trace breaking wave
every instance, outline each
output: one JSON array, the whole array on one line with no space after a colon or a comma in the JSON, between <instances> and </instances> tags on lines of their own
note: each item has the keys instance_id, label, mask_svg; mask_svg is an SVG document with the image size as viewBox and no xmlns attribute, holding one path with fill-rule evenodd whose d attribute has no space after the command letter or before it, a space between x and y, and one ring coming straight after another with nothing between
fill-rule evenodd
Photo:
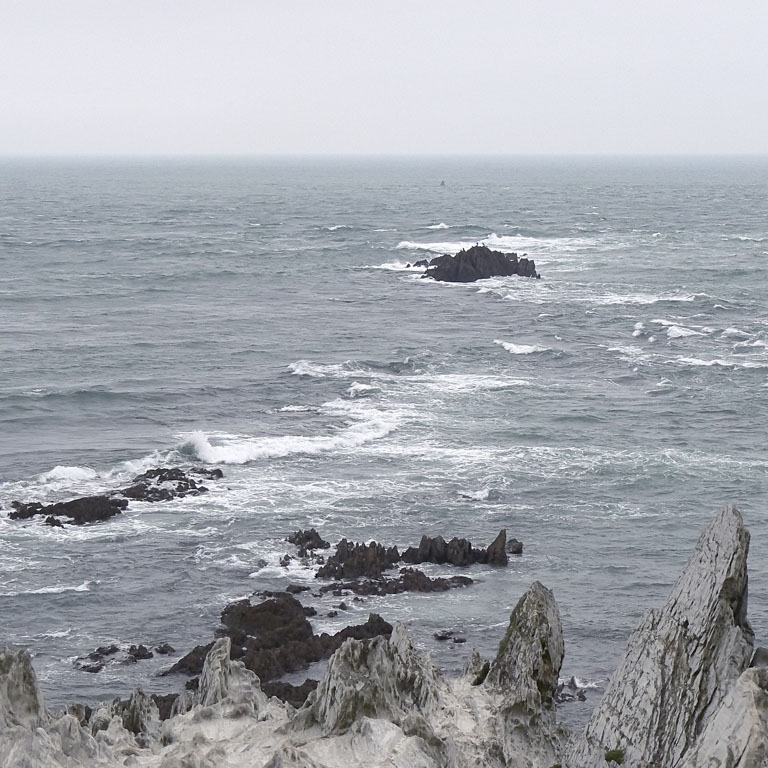
<instances>
[{"instance_id":1,"label":"breaking wave","mask_svg":"<svg viewBox=\"0 0 768 768\"><path fill-rule=\"evenodd\" d=\"M369 442L385 437L398 428L398 419L394 415L371 408L360 407L355 403L340 400L324 404L321 411L336 418L343 417L348 423L334 434L318 436L294 435L256 437L218 433L207 434L202 431L192 432L178 449L181 453L209 464L244 464L262 459L283 458L293 455L314 455L337 450L342 450L360 447Z\"/></svg>"}]
</instances>

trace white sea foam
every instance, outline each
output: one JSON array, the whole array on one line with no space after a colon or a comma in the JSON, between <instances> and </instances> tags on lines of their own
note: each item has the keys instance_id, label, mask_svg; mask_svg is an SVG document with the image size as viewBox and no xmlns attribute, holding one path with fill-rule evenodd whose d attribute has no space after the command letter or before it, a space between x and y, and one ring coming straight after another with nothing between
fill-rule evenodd
<instances>
[{"instance_id":1,"label":"white sea foam","mask_svg":"<svg viewBox=\"0 0 768 768\"><path fill-rule=\"evenodd\" d=\"M322 227L328 231L336 231L342 229L352 229L353 227L349 225L343 224L334 225Z\"/></svg>"},{"instance_id":2,"label":"white sea foam","mask_svg":"<svg viewBox=\"0 0 768 768\"><path fill-rule=\"evenodd\" d=\"M607 306L618 305L649 305L666 302L681 302L686 303L696 301L696 294L656 294L644 293L620 294L611 292L598 296L594 296L589 299L594 304Z\"/></svg>"},{"instance_id":3,"label":"white sea foam","mask_svg":"<svg viewBox=\"0 0 768 768\"><path fill-rule=\"evenodd\" d=\"M344 418L348 425L337 430L334 434L318 436L292 435L256 437L219 433L208 435L201 431L190 433L180 448L181 452L210 464L243 464L260 459L281 458L293 455L314 455L330 451L354 448L385 437L397 428L398 420L395 415L371 408L353 407L355 403L339 400L324 404L321 411L335 418Z\"/></svg>"},{"instance_id":4,"label":"white sea foam","mask_svg":"<svg viewBox=\"0 0 768 768\"><path fill-rule=\"evenodd\" d=\"M318 378L324 378L326 374L323 369L323 367L312 363L306 360L299 360L288 365L288 369L293 375L302 376L308 376Z\"/></svg>"},{"instance_id":5,"label":"white sea foam","mask_svg":"<svg viewBox=\"0 0 768 768\"><path fill-rule=\"evenodd\" d=\"M494 339L494 343L499 345L512 354L520 355L521 354L525 355L530 354L551 351L550 348L538 345L534 345L516 344L498 339Z\"/></svg>"},{"instance_id":6,"label":"white sea foam","mask_svg":"<svg viewBox=\"0 0 768 768\"><path fill-rule=\"evenodd\" d=\"M435 374L415 377L411 380L420 387L426 388L432 391L452 393L457 393L496 390L503 390L511 387L530 386L531 382L527 379L479 374Z\"/></svg>"},{"instance_id":7,"label":"white sea foam","mask_svg":"<svg viewBox=\"0 0 768 768\"><path fill-rule=\"evenodd\" d=\"M325 364L317 363L307 360L299 360L288 365L288 369L292 375L305 376L313 378L323 378L327 377L340 378L348 378L356 376L370 376L375 374L367 371L357 363L349 360L339 364Z\"/></svg>"},{"instance_id":8,"label":"white sea foam","mask_svg":"<svg viewBox=\"0 0 768 768\"><path fill-rule=\"evenodd\" d=\"M355 381L350 386L347 391L348 396L352 398L360 397L364 397L373 392L378 391L378 388L372 385L362 383Z\"/></svg>"},{"instance_id":9,"label":"white sea foam","mask_svg":"<svg viewBox=\"0 0 768 768\"><path fill-rule=\"evenodd\" d=\"M498 492L494 491L490 488L486 487L477 491L459 491L458 494L459 497L467 500L484 501L497 499L499 496Z\"/></svg>"},{"instance_id":10,"label":"white sea foam","mask_svg":"<svg viewBox=\"0 0 768 768\"><path fill-rule=\"evenodd\" d=\"M434 230L440 230L449 229L450 227L451 226L443 222L440 222L440 223L426 227L427 229Z\"/></svg>"},{"instance_id":11,"label":"white sea foam","mask_svg":"<svg viewBox=\"0 0 768 768\"><path fill-rule=\"evenodd\" d=\"M667 326L667 336L672 339L677 338L683 338L695 336L700 336L705 335L698 331L683 326L673 325Z\"/></svg>"},{"instance_id":12,"label":"white sea foam","mask_svg":"<svg viewBox=\"0 0 768 768\"><path fill-rule=\"evenodd\" d=\"M714 367L753 369L768 368L768 359L763 360L743 359L728 359L718 358L710 360L704 360L699 358L689 357L677 357L674 361L682 365L696 367Z\"/></svg>"},{"instance_id":13,"label":"white sea foam","mask_svg":"<svg viewBox=\"0 0 768 768\"><path fill-rule=\"evenodd\" d=\"M93 469L89 467L69 466L58 465L51 470L39 476L39 481L47 483L52 482L56 483L61 482L68 483L91 480L97 478L97 472Z\"/></svg>"},{"instance_id":14,"label":"white sea foam","mask_svg":"<svg viewBox=\"0 0 768 768\"><path fill-rule=\"evenodd\" d=\"M722 336L729 338L749 338L750 334L749 333L738 328L733 327L729 327L722 331Z\"/></svg>"},{"instance_id":15,"label":"white sea foam","mask_svg":"<svg viewBox=\"0 0 768 768\"><path fill-rule=\"evenodd\" d=\"M416 267L408 262L393 261L391 262L387 262L377 265L367 265L364 269L375 269L389 271L412 272L422 273L425 269L422 267Z\"/></svg>"},{"instance_id":16,"label":"white sea foam","mask_svg":"<svg viewBox=\"0 0 768 768\"><path fill-rule=\"evenodd\" d=\"M79 585L71 586L67 585L43 587L36 589L5 593L3 596L33 595L50 594L58 594L68 592L85 592L90 591L90 587L93 581L85 581Z\"/></svg>"},{"instance_id":17,"label":"white sea foam","mask_svg":"<svg viewBox=\"0 0 768 768\"><path fill-rule=\"evenodd\" d=\"M564 254L600 250L609 250L617 247L617 243L585 237L536 238L524 236L520 234L500 236L494 232L476 240L430 242L402 241L396 245L398 249L425 251L441 254L449 254L454 255L463 249L467 249L478 243L503 252L529 252L535 256L550 254Z\"/></svg>"},{"instance_id":18,"label":"white sea foam","mask_svg":"<svg viewBox=\"0 0 768 768\"><path fill-rule=\"evenodd\" d=\"M282 407L278 409L277 408L278 412L310 412L316 410L310 406L302 405L288 405Z\"/></svg>"}]
</instances>

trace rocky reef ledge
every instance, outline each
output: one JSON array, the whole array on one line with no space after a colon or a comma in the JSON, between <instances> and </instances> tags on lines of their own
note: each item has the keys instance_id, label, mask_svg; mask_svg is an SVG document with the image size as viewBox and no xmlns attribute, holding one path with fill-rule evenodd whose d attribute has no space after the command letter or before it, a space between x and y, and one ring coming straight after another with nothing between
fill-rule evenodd
<instances>
[{"instance_id":1,"label":"rocky reef ledge","mask_svg":"<svg viewBox=\"0 0 768 768\"><path fill-rule=\"evenodd\" d=\"M156 768L332 768L336 766L496 768L603 768L618 765L633 768L755 768L768 765L768 669L758 664L768 653L753 653L753 635L746 618L748 533L737 510L728 506L707 528L663 608L647 612L629 639L627 651L583 734L573 735L556 722L556 693L564 649L560 615L552 592L535 582L516 604L495 658L484 660L473 650L460 677L448 678L414 647L404 625L396 623L390 637L345 640L332 656L325 677L299 710L263 693L259 678L239 661L231 660L231 637L217 639L206 654L197 691L180 696L170 717L161 723L155 703L139 689L126 701L106 702L88 714L81 705L57 714L46 710L27 651L0 650L0 768L26 768L30 766L144 766Z\"/></svg>"}]
</instances>

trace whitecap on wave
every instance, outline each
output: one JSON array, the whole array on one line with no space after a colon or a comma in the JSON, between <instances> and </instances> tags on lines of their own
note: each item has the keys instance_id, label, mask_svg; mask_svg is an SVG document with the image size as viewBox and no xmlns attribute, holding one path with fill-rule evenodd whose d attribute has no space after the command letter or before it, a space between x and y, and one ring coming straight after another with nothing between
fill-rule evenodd
<instances>
[{"instance_id":1,"label":"whitecap on wave","mask_svg":"<svg viewBox=\"0 0 768 768\"><path fill-rule=\"evenodd\" d=\"M257 437L222 433L207 434L199 430L187 435L179 449L181 453L210 464L243 464L260 459L281 458L293 455L314 455L330 451L356 448L385 437L398 428L398 419L394 414L388 413L347 400L336 400L324 404L319 411L335 419L342 418L347 425L328 435L290 435Z\"/></svg>"},{"instance_id":2,"label":"whitecap on wave","mask_svg":"<svg viewBox=\"0 0 768 768\"><path fill-rule=\"evenodd\" d=\"M674 325L668 326L666 331L668 338L672 339L679 338L683 338L695 336L700 336L704 335L702 332L682 326Z\"/></svg>"},{"instance_id":3,"label":"whitecap on wave","mask_svg":"<svg viewBox=\"0 0 768 768\"><path fill-rule=\"evenodd\" d=\"M449 229L450 227L451 226L443 222L440 222L440 223L432 225L427 226L426 228L430 230L440 230Z\"/></svg>"},{"instance_id":4,"label":"whitecap on wave","mask_svg":"<svg viewBox=\"0 0 768 768\"><path fill-rule=\"evenodd\" d=\"M6 592L1 596L9 597L13 597L21 595L29 595L58 594L68 592L85 592L90 591L90 586L95 582L89 581L85 581L82 583L74 586L66 585L41 587L37 589Z\"/></svg>"},{"instance_id":5,"label":"whitecap on wave","mask_svg":"<svg viewBox=\"0 0 768 768\"><path fill-rule=\"evenodd\" d=\"M95 479L97 476L97 471L89 467L69 466L58 465L51 470L39 476L40 481L46 483L56 483L61 482L68 484L75 482Z\"/></svg>"},{"instance_id":6,"label":"whitecap on wave","mask_svg":"<svg viewBox=\"0 0 768 768\"><path fill-rule=\"evenodd\" d=\"M550 348L537 345L516 344L498 339L494 339L494 343L501 346L510 353L518 355L522 354L524 355L552 351Z\"/></svg>"},{"instance_id":7,"label":"whitecap on wave","mask_svg":"<svg viewBox=\"0 0 768 768\"><path fill-rule=\"evenodd\" d=\"M530 237L519 234L511 235L500 235L492 233L477 240L430 242L401 241L396 247L399 249L425 251L441 254L449 254L454 255L463 249L468 249L479 242L493 249L508 252L530 251L533 255L539 256L545 254L570 253L592 250L603 250L613 248L617 245L608 241L589 237L565 237L543 238Z\"/></svg>"},{"instance_id":8,"label":"whitecap on wave","mask_svg":"<svg viewBox=\"0 0 768 768\"><path fill-rule=\"evenodd\" d=\"M393 261L391 262L387 262L377 265L366 265L363 269L375 269L389 271L396 271L414 273L423 273L425 268L413 266L410 262Z\"/></svg>"}]
</instances>

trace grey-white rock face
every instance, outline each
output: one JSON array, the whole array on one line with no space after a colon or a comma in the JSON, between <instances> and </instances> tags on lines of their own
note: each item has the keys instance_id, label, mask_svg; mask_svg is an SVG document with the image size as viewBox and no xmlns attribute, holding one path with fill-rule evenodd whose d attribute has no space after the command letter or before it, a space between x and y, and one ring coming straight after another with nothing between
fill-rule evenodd
<instances>
[{"instance_id":1,"label":"grey-white rock face","mask_svg":"<svg viewBox=\"0 0 768 768\"><path fill-rule=\"evenodd\" d=\"M217 640L207 654L202 670L196 703L203 707L208 707L225 701L231 707L241 707L244 714L250 709L252 714L257 714L266 704L266 697L261 691L259 678L240 662L234 662L230 660L231 642L229 636Z\"/></svg>"},{"instance_id":2,"label":"grey-white rock face","mask_svg":"<svg viewBox=\"0 0 768 768\"><path fill-rule=\"evenodd\" d=\"M680 768L765 768L768 764L768 669L764 667L753 667L744 672L726 696L716 714L710 721L701 737L685 756Z\"/></svg>"},{"instance_id":3,"label":"grey-white rock face","mask_svg":"<svg viewBox=\"0 0 768 768\"><path fill-rule=\"evenodd\" d=\"M311 693L306 704L298 713L294 721L294 729L304 729L318 724L324 735L345 733L357 719L364 717L381 718L398 724L413 716L430 717L437 707L441 689L444 685L440 673L429 658L417 653L403 624L397 623L390 638L378 637L366 643L348 638L331 659L327 672L315 691Z\"/></svg>"},{"instance_id":4,"label":"grey-white rock face","mask_svg":"<svg viewBox=\"0 0 768 768\"><path fill-rule=\"evenodd\" d=\"M567 734L556 725L555 695L564 654L563 632L558 608L552 592L536 581L521 598L512 613L507 631L501 643L496 658L491 665L484 685L498 690L502 697L499 716L505 765L516 768L547 768L556 763Z\"/></svg>"},{"instance_id":5,"label":"grey-white rock face","mask_svg":"<svg viewBox=\"0 0 768 768\"><path fill-rule=\"evenodd\" d=\"M676 768L723 702L729 690L749 664L753 646L753 633L747 621L747 560L749 535L737 510L729 506L720 513L701 536L692 555L662 609L647 612L629 639L627 650L588 726L566 762L574 768L606 767L605 753L609 750L623 750L623 766L634 768Z\"/></svg>"},{"instance_id":6,"label":"grey-white rock face","mask_svg":"<svg viewBox=\"0 0 768 768\"><path fill-rule=\"evenodd\" d=\"M0 648L0 730L14 726L22 726L28 728L35 728L45 723L47 719L44 703L38 687L36 677L28 652L24 650L15 652L7 648Z\"/></svg>"}]
</instances>

